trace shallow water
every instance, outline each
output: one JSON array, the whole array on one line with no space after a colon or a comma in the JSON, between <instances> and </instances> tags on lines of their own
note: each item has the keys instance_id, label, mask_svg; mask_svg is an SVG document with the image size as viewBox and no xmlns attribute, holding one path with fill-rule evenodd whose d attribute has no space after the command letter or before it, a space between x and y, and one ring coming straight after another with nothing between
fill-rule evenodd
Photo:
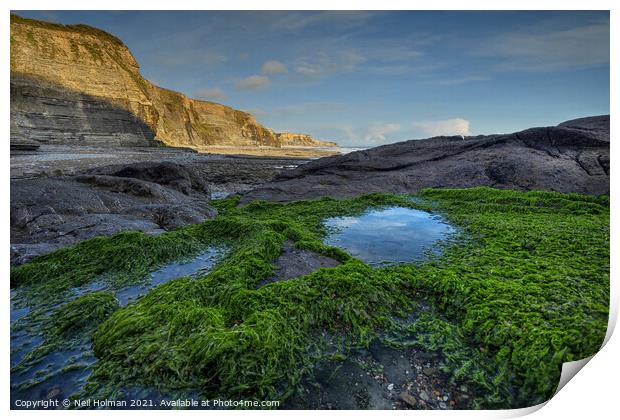
<instances>
[{"instance_id":1,"label":"shallow water","mask_svg":"<svg viewBox=\"0 0 620 420\"><path fill-rule=\"evenodd\" d=\"M232 194L232 192L228 191L212 191L210 194L210 198L213 200L226 198Z\"/></svg>"},{"instance_id":2,"label":"shallow water","mask_svg":"<svg viewBox=\"0 0 620 420\"><path fill-rule=\"evenodd\" d=\"M25 305L25 300L19 289L11 291L11 404L14 409L16 399L32 401L49 398L64 399L80 391L90 375L92 366L97 360L93 355L90 337L80 337L67 347L36 358L28 357L29 353L45 342L46 317L51 316L62 305L82 295L98 291L107 291L115 294L121 307L148 293L151 289L168 281L182 277L206 275L225 255L228 249L221 247L210 247L204 252L188 261L174 262L154 271L141 283L116 289L99 279L80 287L72 288L64 302L50 305L45 303L29 302ZM41 313L45 316L32 316Z\"/></svg>"},{"instance_id":3,"label":"shallow water","mask_svg":"<svg viewBox=\"0 0 620 420\"><path fill-rule=\"evenodd\" d=\"M188 261L171 263L151 273L147 282L129 286L121 289L115 293L122 307L131 301L146 294L150 290L154 287L180 277L190 276L194 277L207 274L223 257L225 253L225 249L221 248L210 247L206 251L199 255Z\"/></svg>"},{"instance_id":4,"label":"shallow water","mask_svg":"<svg viewBox=\"0 0 620 420\"><path fill-rule=\"evenodd\" d=\"M326 220L325 225L332 231L325 240L326 244L343 249L351 255L371 265L382 265L418 261L426 257L428 252L433 251L433 247L438 241L447 239L450 235L456 232L455 228L448 224L439 217L428 212L402 207L391 207L382 209L372 210L359 216L334 217Z\"/></svg>"}]
</instances>

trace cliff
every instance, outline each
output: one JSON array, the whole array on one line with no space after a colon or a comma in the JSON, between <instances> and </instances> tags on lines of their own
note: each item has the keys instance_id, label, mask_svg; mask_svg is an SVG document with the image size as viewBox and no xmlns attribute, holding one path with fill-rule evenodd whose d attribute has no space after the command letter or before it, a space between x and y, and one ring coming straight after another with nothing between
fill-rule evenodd
<instances>
[{"instance_id":1,"label":"cliff","mask_svg":"<svg viewBox=\"0 0 620 420\"><path fill-rule=\"evenodd\" d=\"M278 133L277 137L280 142L282 146L299 146L322 147L335 147L338 145L333 142L317 140L313 138L309 135L305 134L291 133L285 132L283 133Z\"/></svg>"},{"instance_id":2,"label":"cliff","mask_svg":"<svg viewBox=\"0 0 620 420\"><path fill-rule=\"evenodd\" d=\"M45 143L114 145L137 146L164 144L170 146L198 146L216 145L239 146L282 146L281 136L258 123L251 114L215 103L192 99L180 93L158 87L143 78L138 64L128 48L121 40L101 30L84 25L62 25L22 18L12 14L10 39L11 99L12 139L29 138ZM305 135L284 133L286 145L321 146L325 145Z\"/></svg>"}]
</instances>

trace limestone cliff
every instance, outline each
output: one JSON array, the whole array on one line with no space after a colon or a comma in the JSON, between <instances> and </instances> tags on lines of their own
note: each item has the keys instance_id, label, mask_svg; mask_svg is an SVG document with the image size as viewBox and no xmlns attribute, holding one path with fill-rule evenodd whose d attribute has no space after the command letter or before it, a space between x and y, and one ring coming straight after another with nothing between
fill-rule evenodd
<instances>
[{"instance_id":1,"label":"limestone cliff","mask_svg":"<svg viewBox=\"0 0 620 420\"><path fill-rule=\"evenodd\" d=\"M277 133L277 137L280 142L282 146L300 146L323 147L335 147L338 145L336 143L332 142L317 140L313 138L309 135L305 134L291 133L286 132L282 133Z\"/></svg>"},{"instance_id":2,"label":"limestone cliff","mask_svg":"<svg viewBox=\"0 0 620 420\"><path fill-rule=\"evenodd\" d=\"M30 138L46 143L137 145L154 145L160 143L171 146L192 146L197 147L211 145L252 146L311 145L325 145L304 135L279 134L259 124L251 114L215 103L191 99L180 93L158 87L143 78L136 60L121 40L101 30L84 25L62 25L22 18L11 15L11 100L12 138Z\"/></svg>"}]
</instances>

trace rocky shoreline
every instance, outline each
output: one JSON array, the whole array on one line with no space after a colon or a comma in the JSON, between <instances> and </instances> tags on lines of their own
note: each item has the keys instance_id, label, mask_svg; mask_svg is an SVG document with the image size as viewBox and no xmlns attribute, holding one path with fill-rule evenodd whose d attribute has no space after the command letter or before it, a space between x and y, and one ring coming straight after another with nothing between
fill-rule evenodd
<instances>
[{"instance_id":1,"label":"rocky shoreline","mask_svg":"<svg viewBox=\"0 0 620 420\"><path fill-rule=\"evenodd\" d=\"M403 142L316 160L305 158L200 154L186 149L145 147L43 146L38 151L14 151L11 156L11 264L20 264L35 257L95 236L110 235L123 230L137 230L155 234L214 217L217 213L209 204L209 200L242 193L242 204L253 200L288 201L325 197L349 197L371 192L415 193L422 188L433 187L461 188L479 186L524 190L538 189L599 195L609 193L609 115L568 121L556 127L535 128L512 134L456 138L444 137Z\"/></svg>"},{"instance_id":2,"label":"rocky shoreline","mask_svg":"<svg viewBox=\"0 0 620 420\"><path fill-rule=\"evenodd\" d=\"M125 230L137 230L152 234L158 234L184 225L208 220L218 213L208 204L211 199L224 197L230 194L243 193L275 178L279 173L308 162L307 159L231 156L201 154L181 149L159 148L115 148L43 146L38 152L14 152L11 156L11 264L21 264L35 257L95 236L107 236Z\"/></svg>"},{"instance_id":3,"label":"rocky shoreline","mask_svg":"<svg viewBox=\"0 0 620 420\"><path fill-rule=\"evenodd\" d=\"M242 202L247 203L256 199L284 202L323 197L349 197L372 192L415 193L424 188L463 188L479 186L525 191L540 190L597 195L609 194L610 146L609 114L567 121L556 126L532 128L515 133L465 137L457 136L405 141L314 161L282 174L275 180L245 195Z\"/></svg>"}]
</instances>

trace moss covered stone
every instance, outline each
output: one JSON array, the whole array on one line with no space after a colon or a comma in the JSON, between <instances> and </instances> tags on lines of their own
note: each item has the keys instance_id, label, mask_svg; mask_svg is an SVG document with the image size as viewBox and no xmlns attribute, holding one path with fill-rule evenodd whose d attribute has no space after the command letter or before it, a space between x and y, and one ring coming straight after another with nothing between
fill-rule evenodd
<instances>
[{"instance_id":1,"label":"moss covered stone","mask_svg":"<svg viewBox=\"0 0 620 420\"><path fill-rule=\"evenodd\" d=\"M86 392L138 384L164 389L198 389L206 397L287 399L303 375L322 354L318 337L341 336L343 347L364 346L377 336L392 337L395 346L415 346L443 354L445 371L472 390L476 406L490 408L527 406L549 399L557 385L562 362L584 358L598 351L607 327L609 296L609 198L545 192L520 192L482 188L458 190L423 190L415 202L410 197L388 194L372 194L348 200L323 199L285 204L258 201L239 208L236 197L213 202L220 212L218 218L154 237L128 232L108 238L96 238L11 269L11 284L28 286L32 299L41 299L104 275L121 282L133 282L164 263L193 254L219 240L233 244L229 256L207 275L195 279L181 278L161 285L130 306L116 310L98 326L93 340L97 362ZM445 244L442 255L420 263L373 268L322 241L327 233L322 221L327 217L358 214L369 208L394 205L438 212L460 228L461 239ZM297 246L337 259L342 265L321 269L309 275L256 288L256 284L273 275L274 263L287 239ZM405 322L422 300L431 306L427 313Z\"/></svg>"},{"instance_id":2,"label":"moss covered stone","mask_svg":"<svg viewBox=\"0 0 620 420\"><path fill-rule=\"evenodd\" d=\"M67 337L75 334L91 332L113 312L118 308L118 301L112 293L104 292L94 292L81 296L59 308L51 319L51 335L58 337Z\"/></svg>"}]
</instances>

